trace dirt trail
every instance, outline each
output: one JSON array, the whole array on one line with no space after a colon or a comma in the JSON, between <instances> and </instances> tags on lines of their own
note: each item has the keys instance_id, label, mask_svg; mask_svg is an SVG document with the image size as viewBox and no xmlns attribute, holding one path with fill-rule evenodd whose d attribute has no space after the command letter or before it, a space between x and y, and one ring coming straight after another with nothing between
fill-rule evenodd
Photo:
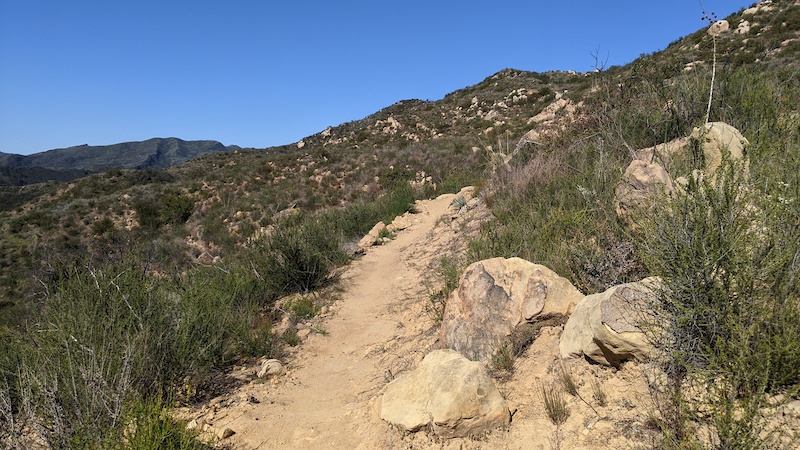
<instances>
[{"instance_id":1,"label":"dirt trail","mask_svg":"<svg viewBox=\"0 0 800 450\"><path fill-rule=\"evenodd\" d=\"M427 311L430 272L444 256L461 255L469 239L478 235L480 224L491 215L481 201L472 200L457 212L452 205L457 193L418 203L419 213L406 216L411 225L385 244L370 248L364 256L352 262L343 274L343 296L326 313L312 321L318 332L312 333L284 359L288 372L267 381L253 377L254 367L243 367L231 374L247 383L205 404L179 411L181 416L219 433L227 428L236 433L220 441L217 445L238 449L417 449L578 449L633 448L653 438L653 430L646 427L646 419L652 412L643 367L632 362L618 369L586 364L584 360L560 361L557 346L562 327L543 327L540 335L514 365L513 373L495 379L513 414L512 426L475 437L441 440L425 432L407 433L397 430L379 418L380 398L387 383L413 369L430 350L438 347L438 327ZM556 386L565 367L574 377L581 397L564 395L570 414L566 422L557 427L548 419L541 398L544 386ZM599 386L605 395L602 403L593 399ZM472 191L461 191L468 200Z\"/></svg>"},{"instance_id":2,"label":"dirt trail","mask_svg":"<svg viewBox=\"0 0 800 450\"><path fill-rule=\"evenodd\" d=\"M386 429L375 412L376 395L403 364L392 351L405 339L400 334L417 333L424 330L405 330L406 326L418 328L396 312L404 303L418 301L424 290L420 267L409 263L409 256L415 254L410 248L425 241L441 216L447 212L456 195L447 195L419 204L422 212L409 216L413 224L384 245L373 247L361 258L353 262L344 275L344 295L334 308L333 316L321 325L327 335L311 334L288 364L288 374L274 383L250 384L240 389L235 398L248 400L227 408L220 408L212 417L215 428L231 428L237 433L224 441L235 448L258 449L287 448L330 448L349 449L386 447L380 442ZM417 321L431 323L430 318L422 317ZM417 307L416 316L422 312Z\"/></svg>"}]
</instances>

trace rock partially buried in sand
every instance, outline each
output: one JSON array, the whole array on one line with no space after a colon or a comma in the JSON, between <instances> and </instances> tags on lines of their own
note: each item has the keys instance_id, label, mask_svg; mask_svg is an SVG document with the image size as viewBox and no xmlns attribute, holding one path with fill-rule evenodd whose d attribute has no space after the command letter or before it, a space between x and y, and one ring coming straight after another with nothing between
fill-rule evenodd
<instances>
[{"instance_id":1,"label":"rock partially buried in sand","mask_svg":"<svg viewBox=\"0 0 800 450\"><path fill-rule=\"evenodd\" d=\"M215 435L221 440L227 439L235 434L235 430L234 432L231 428L216 428L214 429L213 430Z\"/></svg>"},{"instance_id":2,"label":"rock partially buried in sand","mask_svg":"<svg viewBox=\"0 0 800 450\"><path fill-rule=\"evenodd\" d=\"M584 297L571 283L548 268L519 258L495 258L473 263L466 269L459 282L459 286L448 299L443 316L441 336L444 347L454 349L473 361L490 362L493 355L504 345L514 329L520 324L555 315L568 315L578 301Z\"/></svg>"},{"instance_id":3,"label":"rock partially buried in sand","mask_svg":"<svg viewBox=\"0 0 800 450\"><path fill-rule=\"evenodd\" d=\"M510 423L510 413L505 401L499 392L482 364L468 360L454 350L437 350L428 354L414 371L393 381L388 385L382 401L380 417L384 420L398 426L407 431L417 431L431 424L435 435L447 438L469 436Z\"/></svg>"},{"instance_id":4,"label":"rock partially buried in sand","mask_svg":"<svg viewBox=\"0 0 800 450\"><path fill-rule=\"evenodd\" d=\"M281 375L285 373L285 368L279 360L275 359L269 359L263 363L261 367L257 373L257 377L262 378L272 376Z\"/></svg>"},{"instance_id":5,"label":"rock partially buried in sand","mask_svg":"<svg viewBox=\"0 0 800 450\"><path fill-rule=\"evenodd\" d=\"M608 289L604 292L587 296L577 306L567 322L560 338L559 349L562 358L585 356L589 359L600 364L616 366L624 361L634 359L641 361L649 357L654 349L643 331L644 326L654 320L648 312L659 282L657 278L651 277L638 282L619 285Z\"/></svg>"}]
</instances>

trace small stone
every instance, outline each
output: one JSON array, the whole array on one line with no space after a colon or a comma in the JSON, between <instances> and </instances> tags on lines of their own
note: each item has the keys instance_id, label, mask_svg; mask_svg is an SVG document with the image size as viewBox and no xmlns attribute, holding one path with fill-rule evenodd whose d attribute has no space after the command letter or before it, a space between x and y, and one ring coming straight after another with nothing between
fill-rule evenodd
<instances>
[{"instance_id":1,"label":"small stone","mask_svg":"<svg viewBox=\"0 0 800 450\"><path fill-rule=\"evenodd\" d=\"M217 429L215 433L218 438L221 439L226 439L230 437L235 434L235 430L234 432L231 428L227 428Z\"/></svg>"},{"instance_id":2,"label":"small stone","mask_svg":"<svg viewBox=\"0 0 800 450\"><path fill-rule=\"evenodd\" d=\"M281 375L285 373L285 369L283 365L279 360L275 359L269 359L263 363L261 367L257 373L257 376L260 378L271 376Z\"/></svg>"}]
</instances>

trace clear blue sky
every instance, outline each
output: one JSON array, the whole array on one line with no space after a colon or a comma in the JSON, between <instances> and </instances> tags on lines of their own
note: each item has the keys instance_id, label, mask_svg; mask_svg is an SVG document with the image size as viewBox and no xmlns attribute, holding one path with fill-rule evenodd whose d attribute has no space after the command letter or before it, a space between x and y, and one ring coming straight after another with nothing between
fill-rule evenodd
<instances>
[{"instance_id":1,"label":"clear blue sky","mask_svg":"<svg viewBox=\"0 0 800 450\"><path fill-rule=\"evenodd\" d=\"M660 50L676 39L704 26L699 0L550 1L472 0L333 1L141 0L0 0L0 152L25 154L81 144L102 145L160 137L177 137L188 140L208 139L248 147L264 147L290 143L340 123L360 119L401 99L437 100L449 92L477 83L501 69L589 71L594 62L590 54L597 49L610 66L629 62L641 54ZM722 18L751 4L753 0L702 0L706 10Z\"/></svg>"}]
</instances>

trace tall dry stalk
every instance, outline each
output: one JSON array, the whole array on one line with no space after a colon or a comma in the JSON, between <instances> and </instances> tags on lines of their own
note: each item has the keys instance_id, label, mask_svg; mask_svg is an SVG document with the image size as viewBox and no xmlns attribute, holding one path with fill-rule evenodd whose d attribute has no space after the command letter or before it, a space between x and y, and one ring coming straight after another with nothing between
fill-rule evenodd
<instances>
[{"instance_id":1,"label":"tall dry stalk","mask_svg":"<svg viewBox=\"0 0 800 450\"><path fill-rule=\"evenodd\" d=\"M723 20L717 20L715 13L713 11L710 16L704 12L703 20L707 20L710 24L707 34L712 37L713 47L712 54L712 76L706 115L704 123L709 124L710 112L712 104L716 72L716 70L717 37L729 29L729 25L727 21Z\"/></svg>"}]
</instances>

